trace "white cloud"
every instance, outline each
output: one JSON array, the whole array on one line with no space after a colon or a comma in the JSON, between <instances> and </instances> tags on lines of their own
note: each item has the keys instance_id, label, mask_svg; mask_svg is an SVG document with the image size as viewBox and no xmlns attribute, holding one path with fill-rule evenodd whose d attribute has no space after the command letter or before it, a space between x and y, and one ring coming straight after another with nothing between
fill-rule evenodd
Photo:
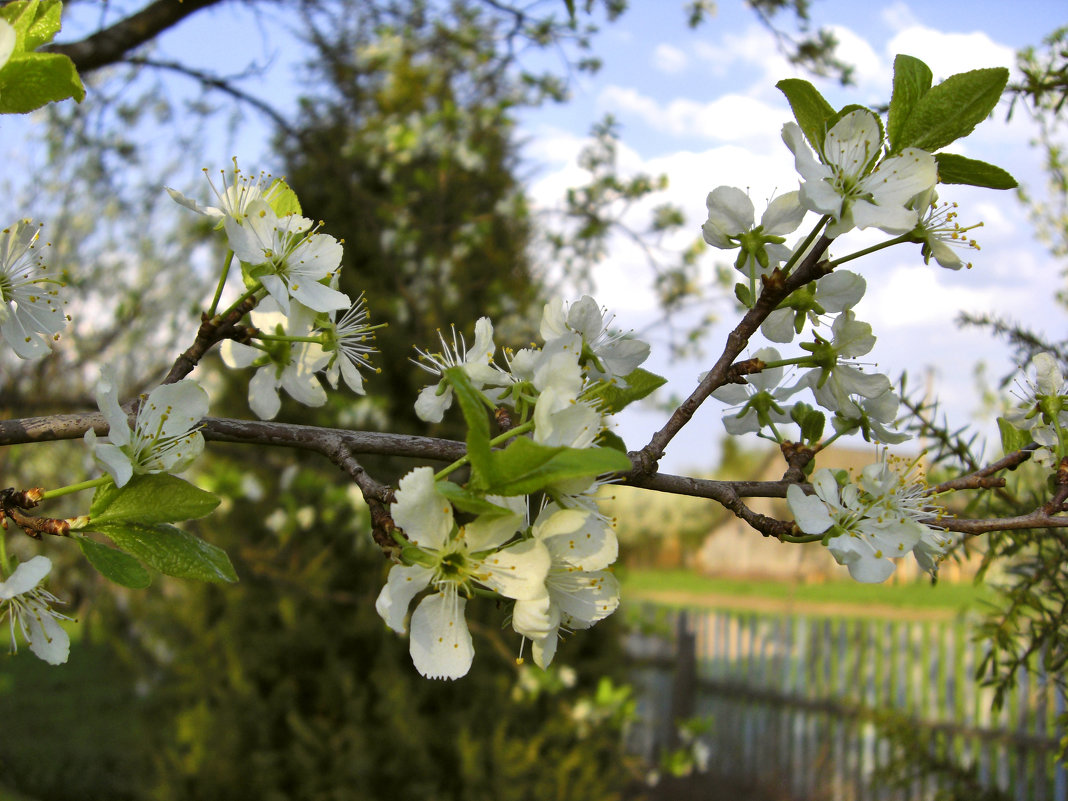
<instances>
[{"instance_id":1,"label":"white cloud","mask_svg":"<svg viewBox=\"0 0 1068 801\"><path fill-rule=\"evenodd\" d=\"M757 66L761 72L759 83L763 85L772 85L779 79L799 73L778 50L774 37L765 29L757 25L752 25L740 34L725 34L715 45L700 42L695 45L694 51L696 56L709 65L716 76L724 76L740 65Z\"/></svg>"},{"instance_id":2,"label":"white cloud","mask_svg":"<svg viewBox=\"0 0 1068 801\"><path fill-rule=\"evenodd\" d=\"M880 16L887 27L895 31L900 31L904 29L919 25L919 22L907 4L899 1L893 3L882 10Z\"/></svg>"},{"instance_id":3,"label":"white cloud","mask_svg":"<svg viewBox=\"0 0 1068 801\"><path fill-rule=\"evenodd\" d=\"M947 33L917 25L902 30L891 39L886 48L886 52L891 58L898 53L904 53L923 60L931 69L937 82L952 74L985 67L1012 67L1015 60L1013 48L997 43L984 32L958 33Z\"/></svg>"},{"instance_id":4,"label":"white cloud","mask_svg":"<svg viewBox=\"0 0 1068 801\"><path fill-rule=\"evenodd\" d=\"M688 59L685 53L678 48L669 44L660 44L653 51L652 64L657 70L668 74L676 74L685 70L688 64Z\"/></svg>"},{"instance_id":5,"label":"white cloud","mask_svg":"<svg viewBox=\"0 0 1068 801\"><path fill-rule=\"evenodd\" d=\"M893 74L885 57L878 54L869 42L851 29L841 26L836 25L828 27L838 41L836 52L838 58L854 67L852 77L859 87L872 87L886 95Z\"/></svg>"},{"instance_id":6,"label":"white cloud","mask_svg":"<svg viewBox=\"0 0 1068 801\"><path fill-rule=\"evenodd\" d=\"M610 111L635 114L653 129L677 136L688 136L727 142L747 142L750 146L766 150L770 142L778 141L782 124L791 117L784 106L774 106L744 95L726 94L706 104L684 97L662 103L631 88L613 85L605 88L598 97L598 105Z\"/></svg>"}]
</instances>

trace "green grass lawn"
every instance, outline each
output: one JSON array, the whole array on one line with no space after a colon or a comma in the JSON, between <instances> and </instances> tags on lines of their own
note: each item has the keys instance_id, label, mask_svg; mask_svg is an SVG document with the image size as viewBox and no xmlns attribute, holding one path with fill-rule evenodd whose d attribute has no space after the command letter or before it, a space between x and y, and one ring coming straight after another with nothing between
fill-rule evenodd
<instances>
[{"instance_id":1,"label":"green grass lawn","mask_svg":"<svg viewBox=\"0 0 1068 801\"><path fill-rule=\"evenodd\" d=\"M685 570L636 569L620 569L617 574L621 581L624 598L648 592L674 592L689 595L729 596L739 598L766 598L798 602L828 603L862 607L873 604L904 609L958 611L977 607L983 599L991 597L990 589L970 583L955 584L942 581L934 586L927 580L898 584L863 584L852 581L835 581L822 584L801 584L764 580L713 578Z\"/></svg>"}]
</instances>

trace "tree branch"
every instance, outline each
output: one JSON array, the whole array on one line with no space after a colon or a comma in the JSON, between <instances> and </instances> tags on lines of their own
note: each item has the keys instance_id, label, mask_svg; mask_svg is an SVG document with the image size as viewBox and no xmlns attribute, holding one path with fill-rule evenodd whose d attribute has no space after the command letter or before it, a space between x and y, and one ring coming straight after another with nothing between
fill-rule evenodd
<instances>
[{"instance_id":1,"label":"tree branch","mask_svg":"<svg viewBox=\"0 0 1068 801\"><path fill-rule=\"evenodd\" d=\"M799 267L787 277L778 269L764 279L764 287L758 300L729 335L723 352L715 364L691 395L675 410L663 428L656 432L645 447L631 455L637 462L637 469L646 473L655 472L657 463L663 456L668 443L689 421L700 406L712 392L729 381L731 367L766 318L790 293L825 274L825 263L822 258L832 240L822 235Z\"/></svg>"},{"instance_id":2,"label":"tree branch","mask_svg":"<svg viewBox=\"0 0 1068 801\"><path fill-rule=\"evenodd\" d=\"M140 11L80 41L55 44L45 47L41 51L59 53L68 56L82 75L123 60L127 53L144 44L198 11L216 4L221 0L155 0Z\"/></svg>"}]
</instances>

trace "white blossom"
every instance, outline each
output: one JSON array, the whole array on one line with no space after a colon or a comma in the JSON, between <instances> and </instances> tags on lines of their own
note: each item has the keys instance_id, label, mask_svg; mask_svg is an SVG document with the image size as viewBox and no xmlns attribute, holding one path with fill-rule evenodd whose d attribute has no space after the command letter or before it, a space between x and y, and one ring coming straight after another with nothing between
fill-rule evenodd
<instances>
[{"instance_id":1,"label":"white blossom","mask_svg":"<svg viewBox=\"0 0 1068 801\"><path fill-rule=\"evenodd\" d=\"M475 525L456 527L450 502L436 490L432 468L419 466L402 478L391 511L394 520L417 550L413 565L394 565L376 602L376 610L392 629L403 634L408 607L417 594L430 587L434 592L420 601L411 617L410 652L416 669L427 678L457 679L468 672L475 652L463 613L473 585L484 586L512 599L531 599L544 594L544 582L550 566L550 554L538 539L523 539L508 545L525 518L519 515L509 516L508 525Z\"/></svg>"},{"instance_id":2,"label":"white blossom","mask_svg":"<svg viewBox=\"0 0 1068 801\"><path fill-rule=\"evenodd\" d=\"M834 219L826 230L827 237L834 238L853 228L876 227L889 233L901 234L914 229L920 214L907 206L913 198L932 189L937 179L935 160L929 153L915 148L905 148L901 154L877 162L882 152L882 131L876 116L865 108L846 114L827 132L819 160L814 157L799 126L792 122L785 124L782 134L784 141L794 154L796 168L804 180L800 192L800 202L806 208Z\"/></svg>"},{"instance_id":3,"label":"white blossom","mask_svg":"<svg viewBox=\"0 0 1068 801\"><path fill-rule=\"evenodd\" d=\"M792 303L771 312L761 325L761 333L771 341L785 344L791 342L806 319L816 326L820 324L820 316L826 314L836 314L853 308L863 297L866 290L866 281L862 276L847 270L839 269L816 280L813 290L802 289L791 295Z\"/></svg>"},{"instance_id":4,"label":"white blossom","mask_svg":"<svg viewBox=\"0 0 1068 801\"><path fill-rule=\"evenodd\" d=\"M540 332L548 347L555 340L566 337L572 333L581 335L584 345L581 359L591 380L600 380L623 383L622 379L634 370L648 358L650 347L647 343L622 333L611 333L609 327L614 317L601 308L592 297L587 295L569 306L565 306L563 299L555 298L547 303L543 311Z\"/></svg>"},{"instance_id":5,"label":"white blossom","mask_svg":"<svg viewBox=\"0 0 1068 801\"><path fill-rule=\"evenodd\" d=\"M333 388L337 389L339 373L351 390L359 394L365 394L360 368L373 370L368 355L377 351L370 343L374 340L373 327L367 324L368 315L364 301L362 296L352 305L338 321L333 322L334 312L329 313L330 322L326 329L331 344L324 348L330 359L325 369L327 378Z\"/></svg>"},{"instance_id":6,"label":"white blossom","mask_svg":"<svg viewBox=\"0 0 1068 801\"><path fill-rule=\"evenodd\" d=\"M141 398L133 430L129 426L127 414L118 403L118 388L109 367L104 367L96 389L98 405L110 428L107 441L99 442L93 429L86 432L85 438L96 458L113 478L116 486L122 487L136 474L182 471L204 450L204 439L199 430L200 422L208 410L208 394L191 378L157 387Z\"/></svg>"},{"instance_id":7,"label":"white blossom","mask_svg":"<svg viewBox=\"0 0 1068 801\"><path fill-rule=\"evenodd\" d=\"M166 189L171 198L181 206L214 220L221 228L224 219L230 218L239 225L244 222L250 211L252 204L257 201L270 201L281 184L269 174L261 172L255 177L244 174L234 158L232 171L229 175L224 169L220 171L222 189L217 189L206 167L203 171L219 206L203 206L178 191L166 186Z\"/></svg>"},{"instance_id":8,"label":"white blossom","mask_svg":"<svg viewBox=\"0 0 1068 801\"><path fill-rule=\"evenodd\" d=\"M951 537L930 526L944 512L932 504L927 487L912 475L913 464L903 468L899 462L885 458L863 469L859 484L849 480L840 488L834 473L824 468L816 471L812 476L813 495L808 495L796 484L787 489L787 501L799 529L807 534L823 535L823 541L839 564L846 565L853 579L867 583L881 583L895 571L894 560L920 547L917 559L925 569L933 569L952 541Z\"/></svg>"},{"instance_id":9,"label":"white blossom","mask_svg":"<svg viewBox=\"0 0 1068 801\"><path fill-rule=\"evenodd\" d=\"M39 227L28 220L22 220L0 232L0 335L20 358L37 359L50 353L49 342L56 339L68 320L63 310L64 303L59 294L60 281L48 275L48 269L38 248Z\"/></svg>"},{"instance_id":10,"label":"white blossom","mask_svg":"<svg viewBox=\"0 0 1068 801\"><path fill-rule=\"evenodd\" d=\"M614 575L606 569L616 558L618 546L614 531L595 515L573 509L561 509L550 503L542 512L533 529L535 538L544 543L551 557L551 565L546 576L543 593L533 598L517 600L513 612L513 627L518 633L531 640L534 660L539 667L545 668L553 659L561 630L575 630L588 628L614 612L620 601L620 587Z\"/></svg>"},{"instance_id":11,"label":"white blossom","mask_svg":"<svg viewBox=\"0 0 1068 801\"><path fill-rule=\"evenodd\" d=\"M16 639L16 625L28 643L32 652L48 664L57 665L68 661L70 643L69 636L56 619L70 620L67 616L54 612L50 607L59 600L40 585L52 568L51 560L43 556L36 556L20 564L6 580L0 582L0 621L6 614L10 625L12 651L17 650Z\"/></svg>"},{"instance_id":12,"label":"white blossom","mask_svg":"<svg viewBox=\"0 0 1068 801\"><path fill-rule=\"evenodd\" d=\"M262 419L273 419L279 412L281 405L279 389L283 389L293 398L304 405L314 407L322 406L328 397L315 374L327 366L330 356L320 345L312 342L268 341L262 350L226 339L221 348L221 356L225 364L232 368L244 368L257 364L261 365L249 383L249 404L253 412ZM315 314L300 303L293 303L288 317L277 311L254 311L251 316L254 324L260 331L270 335L303 337L311 335Z\"/></svg>"},{"instance_id":13,"label":"white blossom","mask_svg":"<svg viewBox=\"0 0 1068 801\"><path fill-rule=\"evenodd\" d=\"M746 193L736 187L720 186L708 194L706 202L709 217L702 226L703 239L710 245L720 249L742 248L742 252L735 266L750 276L767 272L789 258L792 252L783 242L783 235L795 231L802 221L807 210L799 204L799 193L795 191L777 197L770 201L759 223L755 225L755 211L752 201Z\"/></svg>"},{"instance_id":14,"label":"white blossom","mask_svg":"<svg viewBox=\"0 0 1068 801\"><path fill-rule=\"evenodd\" d=\"M231 248L239 259L253 269L252 274L275 300L284 314L288 314L291 299L311 309L322 312L350 308L351 302L349 296L321 282L334 278L339 268L343 252L341 244L333 237L315 232L312 221L297 214L278 216L264 200L255 200L248 204L247 213L242 221L228 215L223 221Z\"/></svg>"},{"instance_id":15,"label":"white blossom","mask_svg":"<svg viewBox=\"0 0 1068 801\"><path fill-rule=\"evenodd\" d=\"M436 353L416 349L420 359L414 363L435 375L442 375L447 368L461 367L477 390L498 380L501 372L491 363L496 347L493 340L493 327L489 317L482 317L475 324L475 340L471 348L467 349L465 339L452 328L452 343L448 345L442 333L438 331L442 350ZM426 422L440 422L446 410L452 405L453 389L445 380L423 388L417 399L415 409L417 416Z\"/></svg>"},{"instance_id":16,"label":"white blossom","mask_svg":"<svg viewBox=\"0 0 1068 801\"><path fill-rule=\"evenodd\" d=\"M931 199L918 227L923 240L921 251L926 265L933 257L940 266L958 271L962 266L972 267L971 261L965 264L957 251L963 249L980 250L976 240L967 236L968 231L984 226L982 222L963 228L957 221L957 203L937 203L937 196L933 191L929 194Z\"/></svg>"},{"instance_id":17,"label":"white blossom","mask_svg":"<svg viewBox=\"0 0 1068 801\"><path fill-rule=\"evenodd\" d=\"M783 366L775 366L747 376L745 384L725 384L712 392L712 396L737 411L732 414L724 414L723 425L728 433L734 435L757 432L767 424L786 424L790 422L789 408L780 405L794 392L794 388L780 388L784 372ZM754 353L753 357L767 363L778 361L782 358L775 348L761 348Z\"/></svg>"}]
</instances>

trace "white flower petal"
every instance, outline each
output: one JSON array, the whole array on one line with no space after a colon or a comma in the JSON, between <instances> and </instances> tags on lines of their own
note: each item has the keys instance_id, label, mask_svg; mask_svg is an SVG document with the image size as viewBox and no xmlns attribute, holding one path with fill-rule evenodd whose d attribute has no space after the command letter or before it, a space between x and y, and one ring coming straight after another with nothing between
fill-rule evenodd
<instances>
[{"instance_id":1,"label":"white flower petal","mask_svg":"<svg viewBox=\"0 0 1068 801\"><path fill-rule=\"evenodd\" d=\"M411 619L410 653L416 668L424 677L438 679L456 679L468 674L473 658L474 651L471 637L464 618L466 599L460 597L454 591L449 593L438 593L427 597L419 604Z\"/></svg>"},{"instance_id":2,"label":"white flower petal","mask_svg":"<svg viewBox=\"0 0 1068 801\"><path fill-rule=\"evenodd\" d=\"M412 542L425 549L440 550L447 542L454 524L452 507L448 500L436 491L433 469L428 466L416 467L400 480L395 502L391 506L391 513L395 523L401 528Z\"/></svg>"},{"instance_id":3,"label":"white flower petal","mask_svg":"<svg viewBox=\"0 0 1068 801\"><path fill-rule=\"evenodd\" d=\"M39 555L33 557L25 562L20 563L6 581L0 582L0 600L9 600L30 591L38 585L50 571L52 567L51 561L45 556Z\"/></svg>"},{"instance_id":4,"label":"white flower petal","mask_svg":"<svg viewBox=\"0 0 1068 801\"><path fill-rule=\"evenodd\" d=\"M60 625L47 605L37 599L32 599L27 602L27 609L21 619L29 627L26 631L31 651L48 664L57 665L68 661L70 646L69 636Z\"/></svg>"},{"instance_id":5,"label":"white flower petal","mask_svg":"<svg viewBox=\"0 0 1068 801\"><path fill-rule=\"evenodd\" d=\"M261 419L269 420L274 418L279 412L281 403L278 391L279 382L275 376L275 365L265 365L259 369L250 381L249 388L249 402L251 410Z\"/></svg>"},{"instance_id":6,"label":"white flower petal","mask_svg":"<svg viewBox=\"0 0 1068 801\"><path fill-rule=\"evenodd\" d=\"M415 411L420 420L427 422L436 423L441 422L445 411L450 407L453 399L453 391L451 385L442 382L438 384L428 385L420 392L415 404ZM444 390L439 395L439 389L444 386Z\"/></svg>"},{"instance_id":7,"label":"white flower petal","mask_svg":"<svg viewBox=\"0 0 1068 801\"><path fill-rule=\"evenodd\" d=\"M551 562L550 552L540 540L529 539L503 549L483 559L479 571L478 580L507 597L523 600L540 597L545 591L544 584Z\"/></svg>"},{"instance_id":8,"label":"white flower petal","mask_svg":"<svg viewBox=\"0 0 1068 801\"><path fill-rule=\"evenodd\" d=\"M411 600L420 592L428 586L433 576L432 569L421 566L394 565L390 570L387 580L376 601L375 609L390 628L400 634L406 631L405 621Z\"/></svg>"},{"instance_id":9,"label":"white flower petal","mask_svg":"<svg viewBox=\"0 0 1068 801\"><path fill-rule=\"evenodd\" d=\"M799 528L807 534L821 534L834 524L826 506L818 497L806 495L802 489L796 485L791 485L787 490L787 503Z\"/></svg>"}]
</instances>

